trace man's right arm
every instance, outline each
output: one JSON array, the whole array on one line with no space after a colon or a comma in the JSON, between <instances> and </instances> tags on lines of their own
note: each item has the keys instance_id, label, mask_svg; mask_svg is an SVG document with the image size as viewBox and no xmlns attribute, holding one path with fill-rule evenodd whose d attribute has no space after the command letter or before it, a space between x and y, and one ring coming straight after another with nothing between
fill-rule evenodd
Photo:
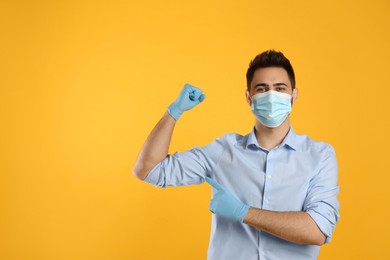
<instances>
[{"instance_id":1,"label":"man's right arm","mask_svg":"<svg viewBox=\"0 0 390 260\"><path fill-rule=\"evenodd\" d=\"M162 160L168 155L168 151L171 138L174 128L176 122L174 118L173 118L167 111L154 128L148 137L143 146L134 165L133 172L134 175L141 180L144 180L150 171Z\"/></svg>"},{"instance_id":2,"label":"man's right arm","mask_svg":"<svg viewBox=\"0 0 390 260\"><path fill-rule=\"evenodd\" d=\"M179 96L168 108L168 110L154 128L143 145L133 168L133 174L141 180L145 179L150 171L161 161L167 157L170 142L174 127L176 122L184 111L192 109L206 98L205 97L201 90L187 83L182 90Z\"/></svg>"}]
</instances>

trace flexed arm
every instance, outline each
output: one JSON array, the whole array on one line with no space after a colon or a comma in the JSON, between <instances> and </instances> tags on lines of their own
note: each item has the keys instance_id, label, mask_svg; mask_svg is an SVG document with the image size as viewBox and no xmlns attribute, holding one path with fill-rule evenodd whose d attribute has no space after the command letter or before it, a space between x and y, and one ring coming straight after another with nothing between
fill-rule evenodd
<instances>
[{"instance_id":1,"label":"flexed arm","mask_svg":"<svg viewBox=\"0 0 390 260\"><path fill-rule=\"evenodd\" d=\"M156 125L143 145L133 168L133 174L141 180L144 180L150 171L155 166L167 156L171 138L174 128L176 122L184 111L192 109L206 98L205 97L201 90L187 83L183 88L177 99L169 106L167 111Z\"/></svg>"}]
</instances>

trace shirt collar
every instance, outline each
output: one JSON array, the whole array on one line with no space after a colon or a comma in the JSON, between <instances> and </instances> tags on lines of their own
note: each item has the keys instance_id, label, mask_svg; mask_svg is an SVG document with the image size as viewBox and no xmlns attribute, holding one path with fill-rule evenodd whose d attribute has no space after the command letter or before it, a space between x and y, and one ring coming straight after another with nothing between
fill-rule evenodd
<instances>
[{"instance_id":1,"label":"shirt collar","mask_svg":"<svg viewBox=\"0 0 390 260\"><path fill-rule=\"evenodd\" d=\"M292 127L290 127L289 131L285 138L283 140L279 147L286 146L294 150L296 150L298 144L297 143L296 135ZM249 148L253 149L253 148L257 149L261 149L265 150L258 144L257 139L255 133L255 128L253 128L251 132L247 137L245 148Z\"/></svg>"}]
</instances>

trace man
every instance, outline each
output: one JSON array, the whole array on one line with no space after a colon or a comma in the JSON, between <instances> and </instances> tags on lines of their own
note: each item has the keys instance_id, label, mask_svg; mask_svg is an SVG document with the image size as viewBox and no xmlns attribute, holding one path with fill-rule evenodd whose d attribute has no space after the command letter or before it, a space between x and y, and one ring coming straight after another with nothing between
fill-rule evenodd
<instances>
[{"instance_id":1,"label":"man","mask_svg":"<svg viewBox=\"0 0 390 260\"><path fill-rule=\"evenodd\" d=\"M213 213L208 259L254 260L263 259L271 260L276 259L316 259L321 245L330 241L332 233L339 218L337 197L339 190L337 182L338 169L334 149L328 144L314 141L304 135L296 135L291 126L289 114L298 96L293 69L289 61L282 53L270 50L257 55L251 63L247 73L247 84L246 99L256 119L254 129L248 135L226 134L203 147L197 147L185 152L168 155L168 149L175 124L183 112L192 108L204 100L205 96L201 90L188 84L184 87L177 100L169 106L168 110L152 131L141 150L132 172L139 178L160 187L199 184L206 181L213 186L213 198L210 203L210 209Z\"/></svg>"}]
</instances>

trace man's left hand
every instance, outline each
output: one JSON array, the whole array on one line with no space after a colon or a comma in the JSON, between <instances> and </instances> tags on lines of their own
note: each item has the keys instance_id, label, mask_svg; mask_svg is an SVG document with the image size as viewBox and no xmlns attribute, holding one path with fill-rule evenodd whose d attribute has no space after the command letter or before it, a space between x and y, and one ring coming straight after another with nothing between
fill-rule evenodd
<instances>
[{"instance_id":1,"label":"man's left hand","mask_svg":"<svg viewBox=\"0 0 390 260\"><path fill-rule=\"evenodd\" d=\"M243 203L238 199L224 187L214 180L206 176L206 181L217 190L217 191L213 198L210 202L210 206L209 208L211 212L218 215L235 220L242 222L249 209L249 206Z\"/></svg>"}]
</instances>

